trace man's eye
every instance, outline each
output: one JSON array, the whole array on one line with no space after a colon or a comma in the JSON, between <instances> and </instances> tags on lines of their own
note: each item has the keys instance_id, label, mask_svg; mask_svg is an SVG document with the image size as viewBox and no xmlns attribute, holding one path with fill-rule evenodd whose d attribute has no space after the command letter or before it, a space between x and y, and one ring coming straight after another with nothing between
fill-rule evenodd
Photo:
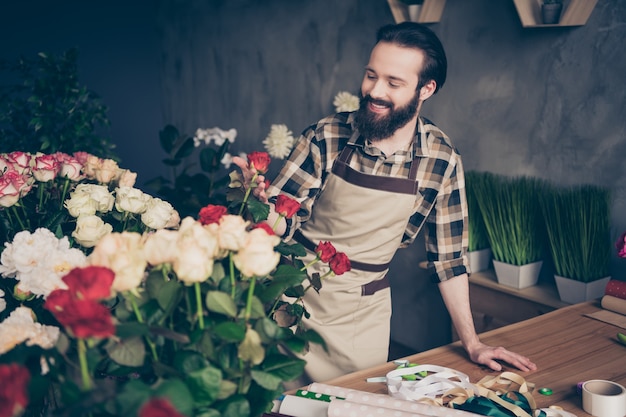
<instances>
[{"instance_id":1,"label":"man's eye","mask_svg":"<svg viewBox=\"0 0 626 417\"><path fill-rule=\"evenodd\" d=\"M371 80L375 80L376 78L376 76L368 74L367 76L366 74L367 79Z\"/></svg>"}]
</instances>

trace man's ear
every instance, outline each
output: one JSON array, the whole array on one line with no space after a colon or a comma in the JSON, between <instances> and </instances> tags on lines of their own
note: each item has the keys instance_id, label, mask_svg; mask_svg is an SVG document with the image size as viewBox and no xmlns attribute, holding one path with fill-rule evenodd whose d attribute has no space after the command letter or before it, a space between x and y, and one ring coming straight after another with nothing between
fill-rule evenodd
<instances>
[{"instance_id":1,"label":"man's ear","mask_svg":"<svg viewBox=\"0 0 626 417\"><path fill-rule=\"evenodd\" d=\"M429 98L433 95L436 89L436 82L433 80L429 80L425 85L421 87L420 92L420 101L424 101Z\"/></svg>"}]
</instances>

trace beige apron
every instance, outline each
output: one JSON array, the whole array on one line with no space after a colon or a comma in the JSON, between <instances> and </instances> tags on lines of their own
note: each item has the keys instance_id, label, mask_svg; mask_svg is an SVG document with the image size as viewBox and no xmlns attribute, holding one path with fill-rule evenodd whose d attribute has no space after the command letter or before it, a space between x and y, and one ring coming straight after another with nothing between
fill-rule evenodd
<instances>
[{"instance_id":1,"label":"beige apron","mask_svg":"<svg viewBox=\"0 0 626 417\"><path fill-rule=\"evenodd\" d=\"M338 251L346 253L352 264L352 269L346 273L324 280L319 294L312 289L305 294L304 303L311 316L304 324L307 328L314 329L324 338L328 348L327 354L320 345L312 344L311 349L303 358L307 360L306 375L314 381L323 381L351 372L387 362L390 329L391 303L389 284L386 274L389 264L400 244L409 219L413 212L418 187L415 179L418 163L412 162L409 179L384 177L360 173L348 166L355 146L349 143L335 161L324 188L314 206L311 217L293 237L308 248L306 262L315 258L312 250L321 241L330 241ZM309 273L319 272L323 277L328 265L319 261L309 269Z\"/></svg>"}]
</instances>

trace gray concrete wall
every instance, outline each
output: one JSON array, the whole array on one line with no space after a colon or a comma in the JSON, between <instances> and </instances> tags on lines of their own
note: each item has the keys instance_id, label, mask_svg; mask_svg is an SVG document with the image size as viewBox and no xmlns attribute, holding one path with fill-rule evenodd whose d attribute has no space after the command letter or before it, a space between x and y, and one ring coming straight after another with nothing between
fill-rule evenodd
<instances>
[{"instance_id":1,"label":"gray concrete wall","mask_svg":"<svg viewBox=\"0 0 626 417\"><path fill-rule=\"evenodd\" d=\"M111 130L124 166L139 172L140 183L164 171L157 142L158 131L168 122L189 133L201 127L237 128L239 133L234 149L245 151L260 150L272 123L284 123L296 133L333 110L332 99L339 90L357 91L377 27L394 21L386 0L227 0L91 1L67 0L54 4L41 0L25 0L0 4L0 57L34 56L39 51L59 52L73 46L79 47L81 80L100 95L110 108ZM599 0L585 27L523 29L512 0L448 0L440 23L429 25L441 37L449 57L449 77L444 88L424 105L423 112L447 132L461 151L466 168L512 175L532 175L562 184L592 183L609 186L614 193L613 220L615 238L626 226L626 156L626 50L626 0ZM450 325L445 321L427 322L442 311L436 292L415 266L423 257L423 249L418 245L401 253L396 260L394 332L401 342L423 349L445 339ZM612 275L626 280L626 263L614 257ZM417 333L429 335L424 343Z\"/></svg>"}]
</instances>

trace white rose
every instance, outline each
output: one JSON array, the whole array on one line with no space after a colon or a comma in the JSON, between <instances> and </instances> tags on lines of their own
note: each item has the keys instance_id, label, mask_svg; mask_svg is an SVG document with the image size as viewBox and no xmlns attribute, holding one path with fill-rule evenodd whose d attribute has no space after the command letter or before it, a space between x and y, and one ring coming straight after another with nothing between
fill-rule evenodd
<instances>
[{"instance_id":1,"label":"white rose","mask_svg":"<svg viewBox=\"0 0 626 417\"><path fill-rule=\"evenodd\" d=\"M5 294L3 290L0 290L0 313L6 309L6 301L4 298Z\"/></svg>"},{"instance_id":2,"label":"white rose","mask_svg":"<svg viewBox=\"0 0 626 417\"><path fill-rule=\"evenodd\" d=\"M178 234L176 231L164 229L160 229L153 233L148 234L144 244L144 254L148 263L151 265L158 265L173 262L175 258L176 244L178 238Z\"/></svg>"},{"instance_id":3,"label":"white rose","mask_svg":"<svg viewBox=\"0 0 626 417\"><path fill-rule=\"evenodd\" d=\"M115 197L114 197L106 186L99 185L93 184L86 184L89 186L87 190L92 200L96 201L96 208L98 212L106 213L112 210L115 201Z\"/></svg>"},{"instance_id":4,"label":"white rose","mask_svg":"<svg viewBox=\"0 0 626 417\"><path fill-rule=\"evenodd\" d=\"M84 215L78 217L76 221L76 229L72 233L72 237L74 237L78 243L85 247L93 247L103 237L112 232L112 226L106 223L99 217L95 215Z\"/></svg>"},{"instance_id":5,"label":"white rose","mask_svg":"<svg viewBox=\"0 0 626 417\"><path fill-rule=\"evenodd\" d=\"M240 216L234 215L225 215L220 219L218 231L218 240L220 248L225 250L238 251L244 243L247 236L246 228L248 227L249 223Z\"/></svg>"},{"instance_id":6,"label":"white rose","mask_svg":"<svg viewBox=\"0 0 626 417\"><path fill-rule=\"evenodd\" d=\"M155 229L162 229L167 226L173 214L174 210L173 206L169 203L158 198L152 198L148 203L145 211L141 215L141 219L144 224L150 228Z\"/></svg>"},{"instance_id":7,"label":"white rose","mask_svg":"<svg viewBox=\"0 0 626 417\"><path fill-rule=\"evenodd\" d=\"M119 168L117 162L111 159L103 159L101 164L95 172L95 176L97 181L102 184L107 184L112 181L115 177Z\"/></svg>"},{"instance_id":8,"label":"white rose","mask_svg":"<svg viewBox=\"0 0 626 417\"><path fill-rule=\"evenodd\" d=\"M278 236L271 236L262 229L254 229L249 232L245 243L238 253L233 256L234 263L244 277L252 277L256 276L261 277L268 275L278 264L280 260L280 254L274 250L274 247L279 244L280 240Z\"/></svg>"},{"instance_id":9,"label":"white rose","mask_svg":"<svg viewBox=\"0 0 626 417\"><path fill-rule=\"evenodd\" d=\"M94 215L96 212L96 202L92 200L89 194L84 193L80 192L72 192L69 199L64 202L64 206L68 211L72 217L76 218L82 215Z\"/></svg>"},{"instance_id":10,"label":"white rose","mask_svg":"<svg viewBox=\"0 0 626 417\"><path fill-rule=\"evenodd\" d=\"M135 290L140 285L143 280L147 263L143 249L142 234L131 232L123 232L121 233L111 233L103 237L98 243L89 257L89 264L94 265L107 267L115 272L115 278L111 289L117 292L122 292Z\"/></svg>"},{"instance_id":11,"label":"white rose","mask_svg":"<svg viewBox=\"0 0 626 417\"><path fill-rule=\"evenodd\" d=\"M115 204L116 209L121 212L127 212L139 214L143 213L147 208L147 206L152 197L138 189L130 187L118 187L115 191L116 195Z\"/></svg>"}]
</instances>

